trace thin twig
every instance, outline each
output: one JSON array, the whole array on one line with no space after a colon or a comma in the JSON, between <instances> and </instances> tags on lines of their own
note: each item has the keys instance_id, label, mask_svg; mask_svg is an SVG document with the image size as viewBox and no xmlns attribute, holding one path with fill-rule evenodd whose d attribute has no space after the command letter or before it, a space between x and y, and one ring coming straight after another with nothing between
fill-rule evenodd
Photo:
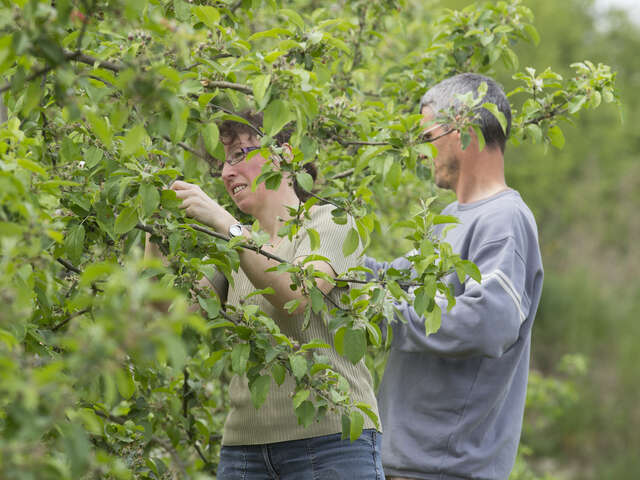
<instances>
[{"instance_id":1,"label":"thin twig","mask_svg":"<svg viewBox=\"0 0 640 480\"><path fill-rule=\"evenodd\" d=\"M249 95L253 94L252 88L245 85L226 81L215 81L203 80L202 82L203 86L210 88L218 88L235 90Z\"/></svg>"},{"instance_id":2,"label":"thin twig","mask_svg":"<svg viewBox=\"0 0 640 480\"><path fill-rule=\"evenodd\" d=\"M48 66L41 69L37 70L27 77L25 78L25 82L29 82L42 75L46 74L50 71L54 69L54 66ZM0 88L0 94L6 92L12 88L12 83L8 81L8 83L1 87Z\"/></svg>"},{"instance_id":3,"label":"thin twig","mask_svg":"<svg viewBox=\"0 0 640 480\"><path fill-rule=\"evenodd\" d=\"M91 407L93 411L97 416L115 423L122 425L125 423L126 419L125 419L121 417L117 417L107 413L97 410L95 406L91 406Z\"/></svg>"},{"instance_id":4,"label":"thin twig","mask_svg":"<svg viewBox=\"0 0 640 480\"><path fill-rule=\"evenodd\" d=\"M338 138L334 138L338 143L343 146L382 146L391 145L391 142L378 142L366 141L346 140L342 140Z\"/></svg>"},{"instance_id":5,"label":"thin twig","mask_svg":"<svg viewBox=\"0 0 640 480\"><path fill-rule=\"evenodd\" d=\"M65 60L70 61L76 61L90 65L98 64L100 67L117 72L121 71L124 67L107 61L102 61L78 51L74 52L66 51L64 53ZM25 78L25 82L29 82L42 75L46 74L50 71L59 66L60 65L49 65L35 71L27 77ZM4 93L12 88L12 82L7 82L4 86L0 87L0 93Z\"/></svg>"},{"instance_id":6,"label":"thin twig","mask_svg":"<svg viewBox=\"0 0 640 480\"><path fill-rule=\"evenodd\" d=\"M334 206L337 208L344 208L339 205L328 199L320 196L316 194L311 191L305 191L306 193L315 198L321 201Z\"/></svg>"},{"instance_id":7,"label":"thin twig","mask_svg":"<svg viewBox=\"0 0 640 480\"><path fill-rule=\"evenodd\" d=\"M345 171L330 177L329 176L329 180L335 180L351 176L355 171L354 167L349 169Z\"/></svg>"},{"instance_id":8,"label":"thin twig","mask_svg":"<svg viewBox=\"0 0 640 480\"><path fill-rule=\"evenodd\" d=\"M91 311L91 308L85 308L71 315L64 320L62 321L58 324L51 328L51 331L56 331L58 330L65 325L74 318L75 318L84 314Z\"/></svg>"},{"instance_id":9,"label":"thin twig","mask_svg":"<svg viewBox=\"0 0 640 480\"><path fill-rule=\"evenodd\" d=\"M231 110L225 108L219 105L213 103L209 103L210 106L226 113L230 115L236 116L242 118L246 121L247 126L248 126L253 129L256 134L260 137L264 136L264 134L261 130L261 129L254 125L243 117L238 113Z\"/></svg>"},{"instance_id":10,"label":"thin twig","mask_svg":"<svg viewBox=\"0 0 640 480\"><path fill-rule=\"evenodd\" d=\"M208 159L200 152L199 152L185 143L181 141L175 143L177 145L183 149L198 157L208 161ZM163 136L164 139L169 142L173 142L169 136Z\"/></svg>"},{"instance_id":11,"label":"thin twig","mask_svg":"<svg viewBox=\"0 0 640 480\"><path fill-rule=\"evenodd\" d=\"M78 274L82 274L82 271L66 260L62 258L57 258L56 260L66 268L71 271Z\"/></svg>"},{"instance_id":12,"label":"thin twig","mask_svg":"<svg viewBox=\"0 0 640 480\"><path fill-rule=\"evenodd\" d=\"M79 51L73 52L68 51L64 53L67 60L79 61L78 62L93 66L93 65L98 64L100 67L117 73L125 69L125 65L121 64L116 64L112 62L101 60L86 54Z\"/></svg>"},{"instance_id":13,"label":"thin twig","mask_svg":"<svg viewBox=\"0 0 640 480\"><path fill-rule=\"evenodd\" d=\"M284 259L264 250L260 247L255 246L244 243L236 244L245 249L253 251L268 258L276 261L280 263L284 263L288 264L291 263ZM226 236L196 224L189 224L189 227L193 228L193 229L214 237L229 242L230 238Z\"/></svg>"}]
</instances>

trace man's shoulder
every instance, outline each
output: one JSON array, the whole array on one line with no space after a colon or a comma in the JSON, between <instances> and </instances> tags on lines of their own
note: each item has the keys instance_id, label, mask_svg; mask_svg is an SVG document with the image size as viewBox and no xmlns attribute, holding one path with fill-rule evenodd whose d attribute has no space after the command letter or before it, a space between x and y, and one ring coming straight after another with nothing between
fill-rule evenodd
<instances>
[{"instance_id":1,"label":"man's shoulder","mask_svg":"<svg viewBox=\"0 0 640 480\"><path fill-rule=\"evenodd\" d=\"M522 199L518 192L514 190L507 190L491 198L473 204L459 205L457 212L462 227L457 234L470 238L470 242L478 248L485 244L500 241L505 241L509 238L515 239L517 244L526 243L533 240L537 241L537 228L534 217L531 211Z\"/></svg>"}]
</instances>

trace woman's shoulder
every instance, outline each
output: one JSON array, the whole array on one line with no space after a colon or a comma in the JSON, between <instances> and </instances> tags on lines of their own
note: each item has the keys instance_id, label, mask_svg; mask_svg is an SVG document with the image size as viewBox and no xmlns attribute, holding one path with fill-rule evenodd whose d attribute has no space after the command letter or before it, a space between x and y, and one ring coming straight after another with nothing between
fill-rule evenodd
<instances>
[{"instance_id":1,"label":"woman's shoulder","mask_svg":"<svg viewBox=\"0 0 640 480\"><path fill-rule=\"evenodd\" d=\"M310 218L308 223L317 227L321 226L325 228L334 228L338 229L352 227L354 222L351 216L347 215L337 215L333 214L339 209L335 206L330 204L322 204L320 205L315 205L310 208L309 213ZM335 219L339 219L342 218L343 220L336 222ZM346 216L346 222L344 221Z\"/></svg>"}]
</instances>

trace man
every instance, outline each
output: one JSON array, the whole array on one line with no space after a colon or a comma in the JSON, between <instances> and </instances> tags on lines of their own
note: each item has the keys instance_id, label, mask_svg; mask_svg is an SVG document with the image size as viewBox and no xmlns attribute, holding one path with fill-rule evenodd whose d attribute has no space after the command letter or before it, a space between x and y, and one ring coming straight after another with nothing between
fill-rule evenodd
<instances>
[{"instance_id":1,"label":"man","mask_svg":"<svg viewBox=\"0 0 640 480\"><path fill-rule=\"evenodd\" d=\"M519 194L505 184L503 155L511 121L510 107L504 92L495 81L477 74L460 74L437 84L424 95L420 105L426 129L424 135L433 139L438 152L434 161L436 185L455 191L458 200L445 208L443 214L456 216L460 222L441 239L451 244L454 251L477 265L482 275L481 284L469 279L462 285L453 274L448 280L454 288L456 304L447 312L447 299L437 295L436 300L443 312L441 329L430 336L425 335L424 322L407 303L397 304L407 322L391 322L393 337L390 354L378 395L383 431L382 456L386 475L392 479L459 480L465 479L506 480L513 466L521 432L529 365L531 330L542 288L543 273L535 220ZM483 82L488 88L483 102L494 103L504 115L509 125L505 133L496 118L486 109L478 110L478 119L486 144L481 151L475 134L466 150L461 147L461 133L437 121L441 114L459 106L458 95L477 91ZM365 265L377 272L389 266L366 258ZM407 268L411 265L404 257L390 263L396 268Z\"/></svg>"}]
</instances>

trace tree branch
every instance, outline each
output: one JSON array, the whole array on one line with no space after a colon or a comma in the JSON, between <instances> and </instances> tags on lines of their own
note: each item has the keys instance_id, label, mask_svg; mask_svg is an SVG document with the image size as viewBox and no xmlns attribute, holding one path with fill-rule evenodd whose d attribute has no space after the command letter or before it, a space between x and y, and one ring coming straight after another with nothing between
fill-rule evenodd
<instances>
[{"instance_id":1,"label":"tree branch","mask_svg":"<svg viewBox=\"0 0 640 480\"><path fill-rule=\"evenodd\" d=\"M238 91L250 95L254 94L252 88L245 85L226 81L216 81L202 80L201 83L204 87L210 88L214 88L229 89Z\"/></svg>"},{"instance_id":2,"label":"tree branch","mask_svg":"<svg viewBox=\"0 0 640 480\"><path fill-rule=\"evenodd\" d=\"M213 103L209 103L210 106L221 111L230 115L236 116L244 119L247 126L254 130L258 137L265 136L261 129L254 125L243 117L238 113Z\"/></svg>"},{"instance_id":3,"label":"tree branch","mask_svg":"<svg viewBox=\"0 0 640 480\"><path fill-rule=\"evenodd\" d=\"M65 325L74 318L75 318L84 314L91 311L91 308L86 308L72 314L64 320L62 321L58 324L51 328L51 331L56 331L58 330Z\"/></svg>"},{"instance_id":4,"label":"tree branch","mask_svg":"<svg viewBox=\"0 0 640 480\"><path fill-rule=\"evenodd\" d=\"M82 274L82 271L66 260L62 258L59 257L55 259L66 268L71 271L78 274Z\"/></svg>"},{"instance_id":5,"label":"tree branch","mask_svg":"<svg viewBox=\"0 0 640 480\"><path fill-rule=\"evenodd\" d=\"M115 72L119 72L125 68L124 66L115 64L111 62L99 60L91 56L85 54L79 51L72 52L70 51L64 51L64 57L66 61L76 61L90 65L95 65L96 63L101 67ZM42 75L46 74L60 65L49 65L35 71L27 77L25 78L25 82L29 82ZM10 90L12 86L12 82L7 82L4 86L0 87L0 94Z\"/></svg>"},{"instance_id":6,"label":"tree branch","mask_svg":"<svg viewBox=\"0 0 640 480\"><path fill-rule=\"evenodd\" d=\"M338 143L343 146L382 146L391 145L391 142L378 142L366 141L346 140L342 140L338 138L334 138Z\"/></svg>"}]
</instances>

